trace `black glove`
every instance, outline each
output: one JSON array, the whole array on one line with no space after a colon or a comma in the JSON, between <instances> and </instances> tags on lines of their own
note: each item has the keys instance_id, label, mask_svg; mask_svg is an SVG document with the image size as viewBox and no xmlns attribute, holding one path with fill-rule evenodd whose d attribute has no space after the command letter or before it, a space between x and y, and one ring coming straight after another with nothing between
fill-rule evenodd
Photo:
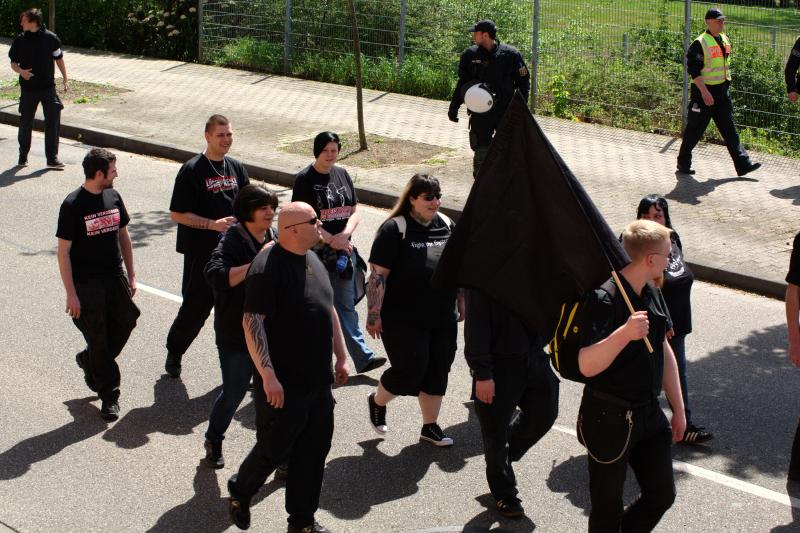
<instances>
[{"instance_id":1,"label":"black glove","mask_svg":"<svg viewBox=\"0 0 800 533\"><path fill-rule=\"evenodd\" d=\"M448 112L448 116L449 120L456 123L459 122L458 113L458 108L456 107L450 107L450 108Z\"/></svg>"}]
</instances>

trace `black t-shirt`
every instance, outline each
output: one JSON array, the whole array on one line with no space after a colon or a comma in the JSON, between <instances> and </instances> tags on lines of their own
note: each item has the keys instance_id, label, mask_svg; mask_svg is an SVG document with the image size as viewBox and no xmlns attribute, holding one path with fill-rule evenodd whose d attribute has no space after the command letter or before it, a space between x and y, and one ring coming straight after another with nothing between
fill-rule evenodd
<instances>
[{"instance_id":1,"label":"black t-shirt","mask_svg":"<svg viewBox=\"0 0 800 533\"><path fill-rule=\"evenodd\" d=\"M787 93L798 91L798 76L800 68L800 38L798 38L790 52L784 72L787 89Z\"/></svg>"},{"instance_id":2,"label":"black t-shirt","mask_svg":"<svg viewBox=\"0 0 800 533\"><path fill-rule=\"evenodd\" d=\"M785 279L786 282L800 287L800 233L798 233L794 239L790 262L790 267Z\"/></svg>"},{"instance_id":3,"label":"black t-shirt","mask_svg":"<svg viewBox=\"0 0 800 533\"><path fill-rule=\"evenodd\" d=\"M390 270L386 283L386 288L381 315L382 319L400 321L413 324L438 326L456 321L456 289L434 289L429 282L437 266L446 243L451 233L450 227L441 217L436 216L429 226L423 226L410 217L404 217L406 221L406 231L404 239L394 219L384 222L378 231L372 246L369 262Z\"/></svg>"},{"instance_id":4,"label":"black t-shirt","mask_svg":"<svg viewBox=\"0 0 800 533\"><path fill-rule=\"evenodd\" d=\"M76 281L84 281L89 278L120 275L123 271L118 237L119 229L126 226L130 219L124 204L118 192L113 189L106 189L100 194L92 194L81 186L65 198L60 208L56 237L72 242L70 255L73 277Z\"/></svg>"},{"instance_id":5,"label":"black t-shirt","mask_svg":"<svg viewBox=\"0 0 800 533\"><path fill-rule=\"evenodd\" d=\"M675 335L685 335L691 333L692 329L690 295L694 277L684 258L680 239L677 234L673 232L671 242L671 258L664 272L664 285L662 289L663 296L668 308L673 325Z\"/></svg>"},{"instance_id":6,"label":"black t-shirt","mask_svg":"<svg viewBox=\"0 0 800 533\"><path fill-rule=\"evenodd\" d=\"M182 166L176 178L170 205L170 211L182 213L190 212L209 219L215 220L233 215L233 202L240 189L249 183L247 171L240 162L227 156L221 161L212 162L204 154L199 154L188 161ZM192 228L179 223L178 228L176 248L179 253L188 254L209 254L217 245L221 234L216 231Z\"/></svg>"},{"instance_id":7,"label":"black t-shirt","mask_svg":"<svg viewBox=\"0 0 800 533\"><path fill-rule=\"evenodd\" d=\"M324 385L330 385L333 381L332 363L333 305L333 291L328 274L315 253L309 252L302 256L286 251L279 243L258 255L252 263L246 278L244 312L263 314L269 349L277 378L284 387L309 388Z\"/></svg>"},{"instance_id":8,"label":"black t-shirt","mask_svg":"<svg viewBox=\"0 0 800 533\"><path fill-rule=\"evenodd\" d=\"M662 386L663 370L663 342L666 334L667 308L660 290L649 285L644 286L641 297L636 295L624 276L619 276L635 310L647 310L649 325L648 337L654 349L654 354L649 354L643 340L629 342L607 369L586 381L590 388L618 397L633 403L644 402L659 394ZM581 347L589 346L606 338L628 320L629 312L618 287L615 297L611 298L606 291L598 289L587 294L584 300L585 312L580 343Z\"/></svg>"},{"instance_id":9,"label":"black t-shirt","mask_svg":"<svg viewBox=\"0 0 800 533\"><path fill-rule=\"evenodd\" d=\"M19 77L20 86L22 90L41 90L54 86L54 72L55 66L54 61L62 58L61 43L57 35L41 27L37 32L21 32L13 41L9 51L10 62L16 63L23 69L32 69L33 76L28 80Z\"/></svg>"},{"instance_id":10,"label":"black t-shirt","mask_svg":"<svg viewBox=\"0 0 800 533\"><path fill-rule=\"evenodd\" d=\"M292 201L301 201L307 203L313 207L322 224L324 230L333 235L340 233L344 230L358 200L351 178L345 169L334 165L329 174L322 174L315 170L312 164L296 174L293 190Z\"/></svg>"}]
</instances>

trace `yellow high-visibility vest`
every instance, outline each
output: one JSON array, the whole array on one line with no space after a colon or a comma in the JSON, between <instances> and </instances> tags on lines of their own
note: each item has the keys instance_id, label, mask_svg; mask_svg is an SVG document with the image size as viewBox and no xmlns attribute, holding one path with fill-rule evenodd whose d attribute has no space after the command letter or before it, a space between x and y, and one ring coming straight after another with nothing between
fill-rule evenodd
<instances>
[{"instance_id":1,"label":"yellow high-visibility vest","mask_svg":"<svg viewBox=\"0 0 800 533\"><path fill-rule=\"evenodd\" d=\"M706 31L695 39L700 42L704 55L704 65L701 71L701 77L705 85L718 85L731 80L731 71L729 63L731 48L730 42L726 34L720 33L725 49L725 54L714 37ZM726 53L728 57L726 61Z\"/></svg>"}]
</instances>

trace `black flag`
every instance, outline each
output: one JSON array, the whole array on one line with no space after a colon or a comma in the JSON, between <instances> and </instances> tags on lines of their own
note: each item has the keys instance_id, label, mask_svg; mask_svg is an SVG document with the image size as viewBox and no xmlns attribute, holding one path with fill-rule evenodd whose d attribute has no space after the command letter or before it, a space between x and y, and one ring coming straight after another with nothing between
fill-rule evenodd
<instances>
[{"instance_id":1,"label":"black flag","mask_svg":"<svg viewBox=\"0 0 800 533\"><path fill-rule=\"evenodd\" d=\"M530 328L547 338L557 327L562 304L576 300L585 292L598 287L609 278L612 270L619 270L629 262L627 255L586 192L543 133L521 97L517 95L512 100L498 129L453 233L449 239L433 278L434 285L480 289L520 316Z\"/></svg>"}]
</instances>

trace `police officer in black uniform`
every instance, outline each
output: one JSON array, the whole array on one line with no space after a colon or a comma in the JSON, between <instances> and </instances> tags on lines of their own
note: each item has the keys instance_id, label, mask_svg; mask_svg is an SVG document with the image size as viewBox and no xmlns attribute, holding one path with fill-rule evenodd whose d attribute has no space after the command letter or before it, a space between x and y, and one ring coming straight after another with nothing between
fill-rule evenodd
<instances>
[{"instance_id":1,"label":"police officer in black uniform","mask_svg":"<svg viewBox=\"0 0 800 533\"><path fill-rule=\"evenodd\" d=\"M784 72L787 89L788 98L792 103L796 103L798 100L798 85L800 85L800 78L798 75L798 69L800 69L800 38L798 38L791 51Z\"/></svg>"},{"instance_id":2,"label":"police officer in black uniform","mask_svg":"<svg viewBox=\"0 0 800 533\"><path fill-rule=\"evenodd\" d=\"M452 97L448 115L451 121L458 122L458 109L464 101L464 91L477 82L485 84L494 96L494 106L486 113L475 113L468 111L470 118L470 145L474 152L473 175L475 177L487 152L496 128L502 117L516 89L527 100L530 88L529 72L519 51L514 47L500 43L496 36L497 27L492 20L481 20L469 29L473 36L474 43L461 54L458 73L459 78Z\"/></svg>"},{"instance_id":3,"label":"police officer in black uniform","mask_svg":"<svg viewBox=\"0 0 800 533\"><path fill-rule=\"evenodd\" d=\"M692 151L703 135L711 119L713 119L725 143L733 162L738 176L743 176L760 168L761 164L752 162L747 152L742 145L734 123L733 114L733 106L729 91L731 77L729 63L731 52L730 44L724 32L725 17L721 10L713 8L707 11L705 18L707 30L690 45L686 55L688 74L692 77L691 93L687 123L677 161L677 173L694 174L695 172L691 167ZM721 55L723 66L723 74L712 72L712 63L717 52ZM703 42L716 42L716 46L709 48L709 57L706 57ZM721 75L725 80L714 79L715 75Z\"/></svg>"}]
</instances>

